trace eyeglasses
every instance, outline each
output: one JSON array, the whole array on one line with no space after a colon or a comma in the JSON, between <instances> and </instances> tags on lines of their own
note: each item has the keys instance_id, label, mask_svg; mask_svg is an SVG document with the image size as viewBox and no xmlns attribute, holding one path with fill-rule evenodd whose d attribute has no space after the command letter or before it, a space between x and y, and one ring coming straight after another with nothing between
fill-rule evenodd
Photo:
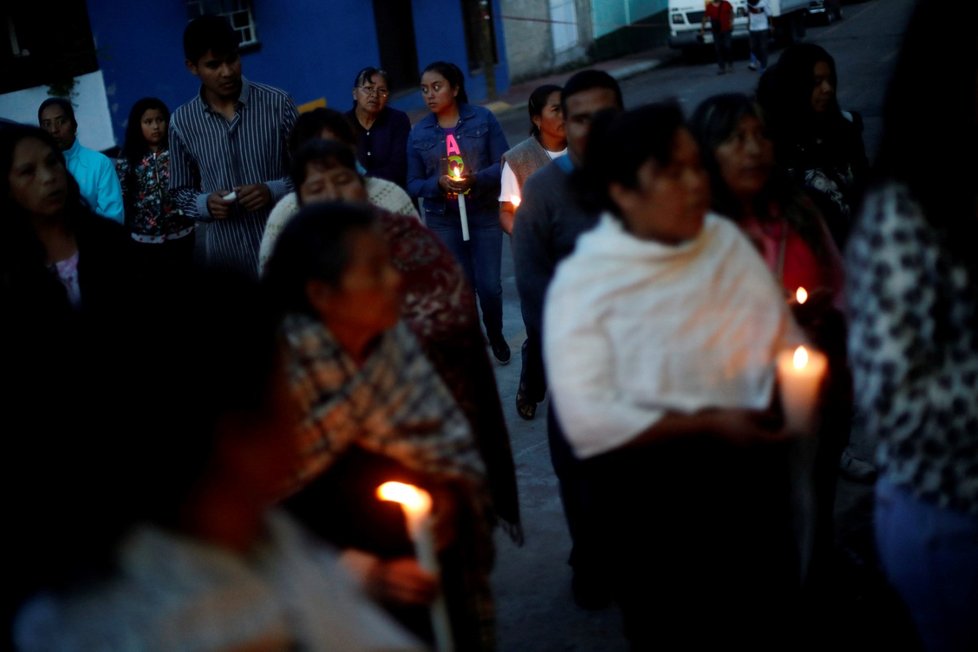
<instances>
[{"instance_id":1,"label":"eyeglasses","mask_svg":"<svg viewBox=\"0 0 978 652\"><path fill-rule=\"evenodd\" d=\"M365 85L360 87L360 90L366 95L375 95L382 98L385 98L389 96L389 90L376 87L372 86L367 86Z\"/></svg>"}]
</instances>

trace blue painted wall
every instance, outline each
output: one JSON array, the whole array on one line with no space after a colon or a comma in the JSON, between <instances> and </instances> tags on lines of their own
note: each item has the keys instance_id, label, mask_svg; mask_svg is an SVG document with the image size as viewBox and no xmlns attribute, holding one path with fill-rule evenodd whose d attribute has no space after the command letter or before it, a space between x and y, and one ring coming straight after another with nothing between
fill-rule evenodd
<instances>
[{"instance_id":1,"label":"blue painted wall","mask_svg":"<svg viewBox=\"0 0 978 652\"><path fill-rule=\"evenodd\" d=\"M292 0L288 3L253 0L253 10L261 49L242 54L244 76L287 90L299 105L324 96L329 106L345 111L350 107L353 76L361 67L380 63L372 3L361 0ZM127 3L124 9L111 0L90 0L87 7L105 81L116 140L121 143L130 106L139 98L150 95L160 97L172 110L194 96L199 87L195 78L185 69L181 35L188 18L184 2ZM454 61L465 71L467 58L460 1L414 0L413 9L419 68L439 59ZM499 0L492 0L499 65L494 68L497 91L504 92L509 86ZM472 76L465 74L469 99L476 103L486 98L486 81L482 73ZM393 98L390 104L409 111L424 108L419 92L412 92Z\"/></svg>"}]
</instances>

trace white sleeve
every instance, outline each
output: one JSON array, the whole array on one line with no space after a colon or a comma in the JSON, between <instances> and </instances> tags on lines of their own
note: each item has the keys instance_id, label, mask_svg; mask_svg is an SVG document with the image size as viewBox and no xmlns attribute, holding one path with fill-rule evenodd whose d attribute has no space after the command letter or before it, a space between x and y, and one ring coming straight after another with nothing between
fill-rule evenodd
<instances>
[{"instance_id":1,"label":"white sleeve","mask_svg":"<svg viewBox=\"0 0 978 652\"><path fill-rule=\"evenodd\" d=\"M504 163L501 174L501 188L498 200L502 202L511 202L513 196L521 198L521 190L514 172L507 161Z\"/></svg>"}]
</instances>

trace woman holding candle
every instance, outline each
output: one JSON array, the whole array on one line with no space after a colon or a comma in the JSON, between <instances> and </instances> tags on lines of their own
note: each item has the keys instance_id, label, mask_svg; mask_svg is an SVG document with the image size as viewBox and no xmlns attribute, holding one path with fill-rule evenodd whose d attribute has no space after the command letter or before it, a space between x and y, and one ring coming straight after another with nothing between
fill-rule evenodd
<instances>
[{"instance_id":1,"label":"woman holding candle","mask_svg":"<svg viewBox=\"0 0 978 652\"><path fill-rule=\"evenodd\" d=\"M390 92L387 72L374 67L365 67L356 74L353 87L353 108L346 113L356 132L356 148L358 160L369 176L385 179L404 187L406 183L406 145L411 126L407 114L387 105Z\"/></svg>"},{"instance_id":2,"label":"woman holding candle","mask_svg":"<svg viewBox=\"0 0 978 652\"><path fill-rule=\"evenodd\" d=\"M787 634L800 585L798 558L786 496L789 470L785 434L770 409L775 385L774 354L804 342L778 287L749 241L731 222L709 212L709 185L695 142L675 104L653 104L615 117L600 114L593 124L584 165L575 180L604 211L596 228L580 237L574 253L559 265L545 308L544 355L558 416L581 465L591 501L584 525L598 533L627 636L635 649L726 649L741 641L758 650L759 644L790 643Z\"/></svg>"},{"instance_id":3,"label":"woman holding candle","mask_svg":"<svg viewBox=\"0 0 978 652\"><path fill-rule=\"evenodd\" d=\"M952 22L947 20L939 3L921 2L910 19L884 105L882 138L876 160L876 182L867 196L847 250L850 346L857 403L869 434L879 439L875 460L879 468L874 521L877 549L884 572L907 606L926 651L978 650L978 388L978 263L974 250L978 229L976 187L973 166L958 164L961 152L978 148L978 91L974 29L978 14L974 2L961 5ZM969 45L950 59L942 55L948 42ZM938 65L944 74L933 74Z\"/></svg>"},{"instance_id":4,"label":"woman holding candle","mask_svg":"<svg viewBox=\"0 0 978 652\"><path fill-rule=\"evenodd\" d=\"M310 203L291 220L281 234L267 268L264 281L282 316L293 391L301 400L303 416L298 432L303 458L296 471L304 479L300 492L289 499L290 507L319 532L341 547L366 552L350 557L391 612L420 635L430 637L427 603L433 598L432 578L417 567L399 509L374 498L377 486L390 479L424 487L434 497L442 579L457 650L490 649L493 633L489 579L493 551L489 525L490 498L485 483L484 466L468 422L401 316L403 279L391 256L389 243L375 215L366 207L343 203Z\"/></svg>"},{"instance_id":5,"label":"woman holding candle","mask_svg":"<svg viewBox=\"0 0 978 652\"><path fill-rule=\"evenodd\" d=\"M730 93L709 97L698 106L691 119L691 129L699 144L703 163L710 177L712 208L718 214L732 219L757 246L767 264L789 296L803 286L813 302L825 297L831 303L840 302L843 278L842 259L820 214L813 204L775 164L773 143L769 138L760 109L747 95Z\"/></svg>"},{"instance_id":6,"label":"woman holding candle","mask_svg":"<svg viewBox=\"0 0 978 652\"><path fill-rule=\"evenodd\" d=\"M423 202L424 223L443 241L459 262L477 294L486 331L493 354L500 364L508 364L512 353L502 331L502 292L500 275L502 242L502 230L499 219L500 160L509 148L501 127L491 112L483 107L469 104L461 70L452 63L437 61L426 67L421 77L421 92L431 113L414 126L408 140L408 193Z\"/></svg>"}]
</instances>

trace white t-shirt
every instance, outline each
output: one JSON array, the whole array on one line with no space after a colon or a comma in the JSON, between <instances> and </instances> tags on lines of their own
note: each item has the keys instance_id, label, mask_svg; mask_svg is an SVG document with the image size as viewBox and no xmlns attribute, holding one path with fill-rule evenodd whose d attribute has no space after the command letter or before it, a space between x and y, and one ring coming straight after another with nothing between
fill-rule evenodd
<instances>
[{"instance_id":1,"label":"white t-shirt","mask_svg":"<svg viewBox=\"0 0 978 652\"><path fill-rule=\"evenodd\" d=\"M521 200L521 189L514 173L507 160L504 164L501 174L501 189L499 197L499 201L512 203L512 198L515 197ZM563 150L555 152L544 149L551 160L552 160L567 153L566 146Z\"/></svg>"},{"instance_id":2,"label":"white t-shirt","mask_svg":"<svg viewBox=\"0 0 978 652\"><path fill-rule=\"evenodd\" d=\"M756 5L747 4L749 28L750 31L759 31L769 29L770 8L767 0L758 0Z\"/></svg>"}]
</instances>

